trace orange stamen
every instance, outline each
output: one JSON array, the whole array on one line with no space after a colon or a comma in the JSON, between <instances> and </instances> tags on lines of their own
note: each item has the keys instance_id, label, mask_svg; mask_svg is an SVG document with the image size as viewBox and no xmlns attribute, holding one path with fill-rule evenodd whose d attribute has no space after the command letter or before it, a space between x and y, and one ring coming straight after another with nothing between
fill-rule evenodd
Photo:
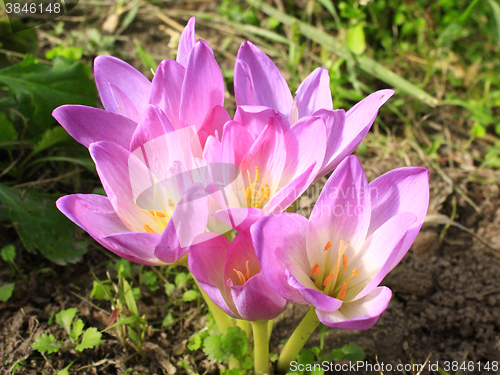
<instances>
[{"instance_id":1,"label":"orange stamen","mask_svg":"<svg viewBox=\"0 0 500 375\"><path fill-rule=\"evenodd\" d=\"M242 272L235 269L232 270L237 274L237 275L242 285L246 282L246 281L245 277Z\"/></svg>"},{"instance_id":2,"label":"orange stamen","mask_svg":"<svg viewBox=\"0 0 500 375\"><path fill-rule=\"evenodd\" d=\"M344 282L342 288L339 293L337 298L342 299L344 298L346 293L347 288L347 284L348 283Z\"/></svg>"},{"instance_id":3,"label":"orange stamen","mask_svg":"<svg viewBox=\"0 0 500 375\"><path fill-rule=\"evenodd\" d=\"M321 269L318 263L316 263L311 269L311 273L314 275L320 274L319 273Z\"/></svg>"},{"instance_id":4,"label":"orange stamen","mask_svg":"<svg viewBox=\"0 0 500 375\"><path fill-rule=\"evenodd\" d=\"M359 275L359 271L356 269L355 269L351 272L353 272L354 276L358 276Z\"/></svg>"},{"instance_id":5,"label":"orange stamen","mask_svg":"<svg viewBox=\"0 0 500 375\"><path fill-rule=\"evenodd\" d=\"M344 253L343 255L343 266L344 270L347 270L348 266L348 260L346 255Z\"/></svg>"},{"instance_id":6,"label":"orange stamen","mask_svg":"<svg viewBox=\"0 0 500 375\"><path fill-rule=\"evenodd\" d=\"M324 251L328 251L333 244L330 240L328 243L327 241L326 247L325 245Z\"/></svg>"},{"instance_id":7,"label":"orange stamen","mask_svg":"<svg viewBox=\"0 0 500 375\"><path fill-rule=\"evenodd\" d=\"M323 283L323 286L327 286L333 279L334 277L334 273L332 273L328 275L325 279Z\"/></svg>"},{"instance_id":8,"label":"orange stamen","mask_svg":"<svg viewBox=\"0 0 500 375\"><path fill-rule=\"evenodd\" d=\"M270 194L270 189L267 183L264 183L265 191L264 198L267 199L269 198Z\"/></svg>"},{"instance_id":9,"label":"orange stamen","mask_svg":"<svg viewBox=\"0 0 500 375\"><path fill-rule=\"evenodd\" d=\"M155 216L161 218L165 218L166 216L163 212L159 211L149 211L147 212L153 216Z\"/></svg>"},{"instance_id":10,"label":"orange stamen","mask_svg":"<svg viewBox=\"0 0 500 375\"><path fill-rule=\"evenodd\" d=\"M144 229L147 231L145 232L152 233L156 233L148 224L144 224Z\"/></svg>"}]
</instances>

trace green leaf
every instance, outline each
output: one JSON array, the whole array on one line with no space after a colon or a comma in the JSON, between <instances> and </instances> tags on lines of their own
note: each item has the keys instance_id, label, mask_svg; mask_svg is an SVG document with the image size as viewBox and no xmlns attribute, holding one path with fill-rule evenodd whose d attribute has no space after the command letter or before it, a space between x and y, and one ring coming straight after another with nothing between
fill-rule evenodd
<instances>
[{"instance_id":1,"label":"green leaf","mask_svg":"<svg viewBox=\"0 0 500 375\"><path fill-rule=\"evenodd\" d=\"M5 302L9 300L11 298L15 285L15 283L8 283L0 285L0 300L1 302Z\"/></svg>"},{"instance_id":2,"label":"green leaf","mask_svg":"<svg viewBox=\"0 0 500 375\"><path fill-rule=\"evenodd\" d=\"M16 140L18 137L17 131L15 129L13 123L12 123L4 112L0 112L0 144L3 143L7 143Z\"/></svg>"},{"instance_id":3,"label":"green leaf","mask_svg":"<svg viewBox=\"0 0 500 375\"><path fill-rule=\"evenodd\" d=\"M3 260L4 261L9 263L13 263L16 255L16 249L14 245L10 244L3 247L0 252L1 257Z\"/></svg>"},{"instance_id":4,"label":"green leaf","mask_svg":"<svg viewBox=\"0 0 500 375\"><path fill-rule=\"evenodd\" d=\"M188 282L189 278L189 276L188 274L183 272L180 272L176 274L175 279L174 281L176 286L180 288L184 286Z\"/></svg>"},{"instance_id":5,"label":"green leaf","mask_svg":"<svg viewBox=\"0 0 500 375\"><path fill-rule=\"evenodd\" d=\"M69 263L75 263L87 250L87 240L77 241L73 236L73 230L77 227L63 215L55 206L55 198L50 196L45 196L29 191L21 195L19 191L0 184L0 201L4 203L9 209L9 216L27 251L33 253L38 249L43 256L56 263L62 265Z\"/></svg>"},{"instance_id":6,"label":"green leaf","mask_svg":"<svg viewBox=\"0 0 500 375\"><path fill-rule=\"evenodd\" d=\"M144 325L147 324L146 320L138 316L132 316L120 320L103 330L103 332L105 332L116 327L121 326L127 325L131 325L136 323Z\"/></svg>"},{"instance_id":7,"label":"green leaf","mask_svg":"<svg viewBox=\"0 0 500 375\"><path fill-rule=\"evenodd\" d=\"M73 324L72 329L70 334L70 338L73 343L75 343L83 332L84 324L82 320L80 319L79 319L73 322Z\"/></svg>"},{"instance_id":8,"label":"green leaf","mask_svg":"<svg viewBox=\"0 0 500 375\"><path fill-rule=\"evenodd\" d=\"M366 44L365 37L364 28L362 23L358 23L357 25L349 27L347 35L347 44L349 49L353 54L357 55L361 55L366 49Z\"/></svg>"},{"instance_id":9,"label":"green leaf","mask_svg":"<svg viewBox=\"0 0 500 375\"><path fill-rule=\"evenodd\" d=\"M56 314L55 318L56 318L57 325L58 324L65 330L68 335L70 335L71 331L71 325L75 316L77 312L77 308L68 308L70 309L63 310Z\"/></svg>"},{"instance_id":10,"label":"green leaf","mask_svg":"<svg viewBox=\"0 0 500 375\"><path fill-rule=\"evenodd\" d=\"M197 350L201 347L202 341L201 337L199 334L195 334L190 337L189 342L186 347L190 350Z\"/></svg>"},{"instance_id":11,"label":"green leaf","mask_svg":"<svg viewBox=\"0 0 500 375\"><path fill-rule=\"evenodd\" d=\"M211 359L216 360L221 362L225 360L226 358L225 354L222 348L222 334L211 334L205 338L203 348L204 353Z\"/></svg>"},{"instance_id":12,"label":"green leaf","mask_svg":"<svg viewBox=\"0 0 500 375\"><path fill-rule=\"evenodd\" d=\"M347 344L342 347L342 350L344 354L344 359L345 359L352 362L360 361L364 360L366 355L364 350L360 345L354 344Z\"/></svg>"},{"instance_id":13,"label":"green leaf","mask_svg":"<svg viewBox=\"0 0 500 375\"><path fill-rule=\"evenodd\" d=\"M133 315L138 316L138 312L137 305L135 300L133 291L129 283L122 277L123 289L123 293L125 301L130 313Z\"/></svg>"},{"instance_id":14,"label":"green leaf","mask_svg":"<svg viewBox=\"0 0 500 375\"><path fill-rule=\"evenodd\" d=\"M61 348L61 343L57 341L53 335L51 334L42 334L42 335L36 338L31 347L35 350L38 350L39 352L48 353L54 353L58 352Z\"/></svg>"},{"instance_id":15,"label":"green leaf","mask_svg":"<svg viewBox=\"0 0 500 375\"><path fill-rule=\"evenodd\" d=\"M493 12L493 16L495 20L496 28L495 36L496 36L498 43L500 40L500 6L497 1L493 0L488 0Z\"/></svg>"},{"instance_id":16,"label":"green leaf","mask_svg":"<svg viewBox=\"0 0 500 375\"><path fill-rule=\"evenodd\" d=\"M45 53L45 58L49 60L53 60L57 57L62 57L68 60L73 62L77 62L81 60L83 52L83 47L65 47L60 45L51 49Z\"/></svg>"},{"instance_id":17,"label":"green leaf","mask_svg":"<svg viewBox=\"0 0 500 375\"><path fill-rule=\"evenodd\" d=\"M175 288L175 285L167 282L165 285L165 292L167 296L171 296Z\"/></svg>"},{"instance_id":18,"label":"green leaf","mask_svg":"<svg viewBox=\"0 0 500 375\"><path fill-rule=\"evenodd\" d=\"M0 84L6 85L11 91L19 105L23 105L30 112L20 111L26 116L30 118L29 125L26 131L27 137L35 137L41 134L47 129L47 125L54 123L51 113L55 108L64 104L75 104L94 105L97 95L95 85L90 78L90 69L85 63L69 63L58 60L51 66L41 64L35 60L33 56L28 55L22 63L17 65L0 70Z\"/></svg>"},{"instance_id":19,"label":"green leaf","mask_svg":"<svg viewBox=\"0 0 500 375\"><path fill-rule=\"evenodd\" d=\"M222 370L220 374L223 375L242 375L244 374L242 370L233 368L234 369L228 369Z\"/></svg>"},{"instance_id":20,"label":"green leaf","mask_svg":"<svg viewBox=\"0 0 500 375\"><path fill-rule=\"evenodd\" d=\"M162 322L162 326L163 328L167 328L172 325L175 321L173 317L172 313L168 313L164 318Z\"/></svg>"},{"instance_id":21,"label":"green leaf","mask_svg":"<svg viewBox=\"0 0 500 375\"><path fill-rule=\"evenodd\" d=\"M49 148L58 143L64 142L70 140L71 138L67 132L64 128L59 126L46 130L30 155L30 157L35 155Z\"/></svg>"},{"instance_id":22,"label":"green leaf","mask_svg":"<svg viewBox=\"0 0 500 375\"><path fill-rule=\"evenodd\" d=\"M152 291L156 291L158 288L157 280L157 275L152 271L144 271L141 278L142 282Z\"/></svg>"},{"instance_id":23,"label":"green leaf","mask_svg":"<svg viewBox=\"0 0 500 375\"><path fill-rule=\"evenodd\" d=\"M93 288L90 294L90 298L95 298L99 300L110 300L111 298L111 290L110 286L105 284L105 282L102 282L98 280L94 280L93 283Z\"/></svg>"},{"instance_id":24,"label":"green leaf","mask_svg":"<svg viewBox=\"0 0 500 375\"><path fill-rule=\"evenodd\" d=\"M62 369L57 372L57 375L69 375L69 369L73 364L73 363L72 361L69 365Z\"/></svg>"},{"instance_id":25,"label":"green leaf","mask_svg":"<svg viewBox=\"0 0 500 375\"><path fill-rule=\"evenodd\" d=\"M95 347L96 346L100 345L102 333L98 331L96 327L91 327L84 332L83 335L81 343L75 347L75 350L80 352L86 349L91 349Z\"/></svg>"},{"instance_id":26,"label":"green leaf","mask_svg":"<svg viewBox=\"0 0 500 375\"><path fill-rule=\"evenodd\" d=\"M156 69L158 65L156 61L154 59L147 51L143 49L140 43L137 39L134 39L135 49L136 47L136 52L145 68L149 70L153 69L154 70Z\"/></svg>"},{"instance_id":27,"label":"green leaf","mask_svg":"<svg viewBox=\"0 0 500 375\"><path fill-rule=\"evenodd\" d=\"M188 302L196 300L198 298L199 292L195 290L189 290L185 292L184 291L182 298L182 299L184 302Z\"/></svg>"},{"instance_id":28,"label":"green leaf","mask_svg":"<svg viewBox=\"0 0 500 375\"><path fill-rule=\"evenodd\" d=\"M243 357L246 353L248 348L248 339L246 334L241 328L237 327L229 327L222 338L222 348L227 358L233 357L239 360L243 359Z\"/></svg>"}]
</instances>

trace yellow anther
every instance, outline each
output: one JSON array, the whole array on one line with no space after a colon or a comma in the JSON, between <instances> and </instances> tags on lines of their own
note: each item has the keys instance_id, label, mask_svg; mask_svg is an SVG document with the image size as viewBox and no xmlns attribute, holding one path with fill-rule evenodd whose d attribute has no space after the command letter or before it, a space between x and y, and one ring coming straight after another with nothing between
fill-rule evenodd
<instances>
[{"instance_id":1,"label":"yellow anther","mask_svg":"<svg viewBox=\"0 0 500 375\"><path fill-rule=\"evenodd\" d=\"M264 194L264 198L267 200L270 196L270 189L267 183L264 183L265 192Z\"/></svg>"},{"instance_id":2,"label":"yellow anther","mask_svg":"<svg viewBox=\"0 0 500 375\"><path fill-rule=\"evenodd\" d=\"M247 260L246 263L246 279L247 281L250 277L249 262L249 260Z\"/></svg>"},{"instance_id":3,"label":"yellow anther","mask_svg":"<svg viewBox=\"0 0 500 375\"><path fill-rule=\"evenodd\" d=\"M321 269L318 263L316 263L311 269L311 274L315 275L319 274L319 273Z\"/></svg>"},{"instance_id":4,"label":"yellow anther","mask_svg":"<svg viewBox=\"0 0 500 375\"><path fill-rule=\"evenodd\" d=\"M232 270L237 274L237 275L242 285L246 282L246 281L245 277L242 272L235 269Z\"/></svg>"},{"instance_id":5,"label":"yellow anther","mask_svg":"<svg viewBox=\"0 0 500 375\"><path fill-rule=\"evenodd\" d=\"M352 271L354 275L354 276L358 276L359 275L359 271L357 269L353 269L353 271Z\"/></svg>"},{"instance_id":6,"label":"yellow anther","mask_svg":"<svg viewBox=\"0 0 500 375\"><path fill-rule=\"evenodd\" d=\"M159 211L148 211L149 214L156 217L161 218L165 218L166 216L163 212Z\"/></svg>"},{"instance_id":7,"label":"yellow anther","mask_svg":"<svg viewBox=\"0 0 500 375\"><path fill-rule=\"evenodd\" d=\"M175 209L175 205L170 198L169 200L168 198L168 204L171 210L174 210Z\"/></svg>"},{"instance_id":8,"label":"yellow anther","mask_svg":"<svg viewBox=\"0 0 500 375\"><path fill-rule=\"evenodd\" d=\"M255 170L256 174L254 182L257 183L255 182L259 181L260 177L260 173L258 168L256 165Z\"/></svg>"},{"instance_id":9,"label":"yellow anther","mask_svg":"<svg viewBox=\"0 0 500 375\"><path fill-rule=\"evenodd\" d=\"M144 229L145 229L147 233L156 233L148 224L144 224Z\"/></svg>"}]
</instances>

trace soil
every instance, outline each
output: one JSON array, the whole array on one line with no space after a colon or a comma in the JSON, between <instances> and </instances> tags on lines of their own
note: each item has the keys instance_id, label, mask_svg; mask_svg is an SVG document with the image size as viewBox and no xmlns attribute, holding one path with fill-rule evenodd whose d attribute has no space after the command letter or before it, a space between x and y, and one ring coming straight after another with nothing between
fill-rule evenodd
<instances>
[{"instance_id":1,"label":"soil","mask_svg":"<svg viewBox=\"0 0 500 375\"><path fill-rule=\"evenodd\" d=\"M438 153L450 156L432 163L399 137L397 131L381 145L377 127L367 138L368 151L360 155L369 180L391 169L407 165L423 165L431 170L431 199L429 217L415 243L401 263L382 283L393 290L394 298L376 326L368 331L328 330L324 345L327 351L347 343L355 343L364 347L369 363L402 364L422 364L428 359L444 368L445 361L476 362L500 361L500 203L500 189L498 185L479 181L500 181L500 172L480 169L470 155L483 154L483 145L475 142L466 152L451 155L444 144ZM142 355L124 346L112 335L105 332L101 346L79 353L66 351L44 356L30 347L34 339L43 333L52 333L58 338L65 337L56 324L49 324L54 314L65 308L77 307L86 325L104 329L108 323L110 306L89 298L94 277L105 279L111 255L93 242L88 252L78 264L63 267L52 264L41 257L23 252L17 264L27 279L19 282L10 301L0 304L0 367L0 374L11 374L15 363L21 363L15 374L52 374L73 362L70 374L133 374L218 373L219 367L201 352L186 349L189 336L205 325L205 308L196 301L181 304L174 313L180 319L166 330L161 327L163 316L168 313L166 295L161 290L153 292L143 288L139 308L146 316L150 326L146 333ZM125 37L159 45L154 54L169 56L169 48L162 33L159 19L140 18L126 33ZM304 307L289 305L274 328L271 349L276 351L296 326L305 312ZM432 110L429 116L440 129L454 128L448 107ZM11 242L22 249L13 227L0 227L0 247ZM441 219L452 215L456 208L454 221L467 228L468 232L454 225L446 227ZM459 129L452 132L452 142L465 142L465 137ZM14 272L6 267L0 271L1 280L9 280ZM491 370L449 372L460 374L496 374ZM127 42L122 55L134 56L133 42ZM381 117L381 123L393 123L387 110ZM309 345L319 345L319 332L312 337ZM310 205L314 197L303 197L300 204ZM200 26L200 33L210 40L210 31ZM439 374L426 368L420 374ZM384 375L403 373L385 370ZM219 61L228 61L216 51ZM237 46L232 46L231 54L235 55ZM360 371L356 374L377 372ZM409 374L419 371L405 371Z\"/></svg>"}]
</instances>

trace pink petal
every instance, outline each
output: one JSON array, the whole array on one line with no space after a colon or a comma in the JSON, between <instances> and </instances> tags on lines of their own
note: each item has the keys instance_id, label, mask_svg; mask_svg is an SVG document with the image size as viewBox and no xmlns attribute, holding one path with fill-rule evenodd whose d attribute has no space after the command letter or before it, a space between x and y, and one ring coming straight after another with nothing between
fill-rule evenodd
<instances>
[{"instance_id":1,"label":"pink petal","mask_svg":"<svg viewBox=\"0 0 500 375\"><path fill-rule=\"evenodd\" d=\"M181 259L188 251L196 236L205 232L207 226L208 216L208 205L207 196L203 187L197 184L189 188L186 193L175 207L172 216L167 225L163 233L155 251L156 257L166 263L174 263Z\"/></svg>"},{"instance_id":2,"label":"pink petal","mask_svg":"<svg viewBox=\"0 0 500 375\"><path fill-rule=\"evenodd\" d=\"M270 216L256 222L250 229L255 250L260 263L265 280L284 298L292 302L300 304L308 304L297 290L289 285L286 271L284 266L277 257L277 252L286 250L292 253L302 254L306 248L306 242L305 233L307 229L308 223L307 219L300 215L296 214L281 214L276 216Z\"/></svg>"},{"instance_id":3,"label":"pink petal","mask_svg":"<svg viewBox=\"0 0 500 375\"><path fill-rule=\"evenodd\" d=\"M291 273L287 273L289 285L298 291L307 303L321 310L326 312L338 310L342 305L342 301L338 299L334 298L323 293L323 292L313 288L305 286L298 281Z\"/></svg>"},{"instance_id":4,"label":"pink petal","mask_svg":"<svg viewBox=\"0 0 500 375\"><path fill-rule=\"evenodd\" d=\"M308 238L308 247L312 249L310 261L321 259L324 248L327 242L331 241L334 247L338 247L341 240L349 241L349 246L346 254L349 258L359 250L364 242L370 221L371 205L367 181L361 164L355 156L350 156L343 161L327 181L313 209L310 219L310 232Z\"/></svg>"},{"instance_id":5,"label":"pink petal","mask_svg":"<svg viewBox=\"0 0 500 375\"><path fill-rule=\"evenodd\" d=\"M230 121L224 126L224 130L222 138L222 146L223 160L227 163L231 163L239 166L245 156L251 148L254 142L254 139L248 131L246 127L235 121Z\"/></svg>"},{"instance_id":6,"label":"pink petal","mask_svg":"<svg viewBox=\"0 0 500 375\"><path fill-rule=\"evenodd\" d=\"M196 42L195 29L195 17L191 17L188 22L181 35L178 46L177 55L176 59L178 63L185 67L188 65L189 57L194 46Z\"/></svg>"},{"instance_id":7,"label":"pink petal","mask_svg":"<svg viewBox=\"0 0 500 375\"><path fill-rule=\"evenodd\" d=\"M286 305L286 300L279 295L265 280L261 272L252 277L242 286L231 287L231 295L239 314L244 320L253 321L274 319L283 311Z\"/></svg>"},{"instance_id":8,"label":"pink petal","mask_svg":"<svg viewBox=\"0 0 500 375\"><path fill-rule=\"evenodd\" d=\"M351 108L346 114L345 125L341 137L341 142L336 151L320 172L319 176L325 175L334 169L341 161L355 150L367 134L373 123L380 107L394 94L394 90L380 90L368 96Z\"/></svg>"},{"instance_id":9,"label":"pink petal","mask_svg":"<svg viewBox=\"0 0 500 375\"><path fill-rule=\"evenodd\" d=\"M362 298L376 288L391 269L395 259L401 251L401 240L416 220L416 216L412 213L404 212L392 217L368 237L359 253L354 257L349 258L349 269L358 269L359 273L349 284L345 297L348 300ZM404 254L408 250L409 246L404 250Z\"/></svg>"},{"instance_id":10,"label":"pink petal","mask_svg":"<svg viewBox=\"0 0 500 375\"><path fill-rule=\"evenodd\" d=\"M148 176L149 174L145 166L132 154L124 148L113 143L103 141L91 144L89 150L96 165L97 171L107 195L115 211L122 220L133 231L145 231L144 224L152 225L154 221L147 213L135 204L135 198L132 189L130 172L133 171L139 176Z\"/></svg>"},{"instance_id":11,"label":"pink petal","mask_svg":"<svg viewBox=\"0 0 500 375\"><path fill-rule=\"evenodd\" d=\"M165 134L174 130L168 119L159 107L151 105L147 105L140 122L139 123L130 143L130 150L133 151L151 141Z\"/></svg>"},{"instance_id":12,"label":"pink petal","mask_svg":"<svg viewBox=\"0 0 500 375\"><path fill-rule=\"evenodd\" d=\"M75 140L87 147L94 142L103 141L107 141L115 143L125 148L128 148L133 134L137 126L135 122L126 117L107 111L95 108L77 105L65 105L55 109L52 114L55 118Z\"/></svg>"},{"instance_id":13,"label":"pink petal","mask_svg":"<svg viewBox=\"0 0 500 375\"><path fill-rule=\"evenodd\" d=\"M111 250L121 257L130 261L141 264L153 266L164 265L164 263L157 259L154 254L154 250L160 238L160 234L154 233L125 232L127 233L121 233L109 235L103 238L114 247Z\"/></svg>"},{"instance_id":14,"label":"pink petal","mask_svg":"<svg viewBox=\"0 0 500 375\"><path fill-rule=\"evenodd\" d=\"M342 141L342 135L344 131L345 123L345 113L344 109L334 110L321 109L313 113L313 116L322 118L325 124L326 132L326 139L325 156L320 169L318 172L318 177L321 177L333 170L343 158L344 152L339 149ZM339 157L334 157L336 155Z\"/></svg>"},{"instance_id":15,"label":"pink petal","mask_svg":"<svg viewBox=\"0 0 500 375\"><path fill-rule=\"evenodd\" d=\"M235 68L235 77L234 75L236 104L239 106L244 105L257 105L269 107L280 112L288 118L290 114L293 104L293 99L287 84L284 78L272 60L257 47L246 40L241 46L238 53Z\"/></svg>"},{"instance_id":16,"label":"pink petal","mask_svg":"<svg viewBox=\"0 0 500 375\"><path fill-rule=\"evenodd\" d=\"M321 109L332 110L333 108L332 96L330 88L330 79L328 70L321 68L317 68L303 81L297 90L295 99L298 112L298 119L310 115L316 111Z\"/></svg>"},{"instance_id":17,"label":"pink petal","mask_svg":"<svg viewBox=\"0 0 500 375\"><path fill-rule=\"evenodd\" d=\"M335 328L358 330L365 330L371 328L377 322L381 315L386 309L392 297L392 293L390 289L386 287L379 287L371 293L363 298L352 302L345 302L339 310L327 312L317 309L316 312L320 321L324 324L330 327Z\"/></svg>"},{"instance_id":18,"label":"pink petal","mask_svg":"<svg viewBox=\"0 0 500 375\"><path fill-rule=\"evenodd\" d=\"M212 233L206 233L199 236L202 238L198 244L192 245L189 252L188 261L189 269L199 284L217 306L229 315L237 318L236 309L231 299L229 288L223 277L224 266L227 252L230 245L229 241L223 236L216 236Z\"/></svg>"},{"instance_id":19,"label":"pink petal","mask_svg":"<svg viewBox=\"0 0 500 375\"><path fill-rule=\"evenodd\" d=\"M272 119L282 124L285 129L290 127L288 120L284 115L270 108L261 106L252 106L244 105L238 107L234 116L234 120L246 128L250 135L252 140L257 139L267 125Z\"/></svg>"},{"instance_id":20,"label":"pink petal","mask_svg":"<svg viewBox=\"0 0 500 375\"><path fill-rule=\"evenodd\" d=\"M209 136L214 136L221 137L223 133L223 128L226 123L231 120L231 119L227 111L221 106L216 105L213 109L209 116L205 120L203 124L198 132L199 141L203 149L205 147L206 141Z\"/></svg>"},{"instance_id":21,"label":"pink petal","mask_svg":"<svg viewBox=\"0 0 500 375\"><path fill-rule=\"evenodd\" d=\"M205 120L211 113L214 107L219 106L223 106L225 90L224 83L221 71L214 57L213 52L209 45L204 41L200 40L195 45L190 56L183 85L180 108L180 126L184 127L189 126L194 126L199 130L202 126Z\"/></svg>"},{"instance_id":22,"label":"pink petal","mask_svg":"<svg viewBox=\"0 0 500 375\"><path fill-rule=\"evenodd\" d=\"M102 102L105 109L112 112L123 115L136 122L139 122L139 117L148 101L151 88L151 82L132 66L121 60L110 56L98 56L94 62L94 72L97 88Z\"/></svg>"},{"instance_id":23,"label":"pink petal","mask_svg":"<svg viewBox=\"0 0 500 375\"><path fill-rule=\"evenodd\" d=\"M175 129L182 127L179 124L181 96L185 73L185 68L174 60L165 60L160 63L157 69L152 83L151 92L149 103L157 106L161 108Z\"/></svg>"}]
</instances>

